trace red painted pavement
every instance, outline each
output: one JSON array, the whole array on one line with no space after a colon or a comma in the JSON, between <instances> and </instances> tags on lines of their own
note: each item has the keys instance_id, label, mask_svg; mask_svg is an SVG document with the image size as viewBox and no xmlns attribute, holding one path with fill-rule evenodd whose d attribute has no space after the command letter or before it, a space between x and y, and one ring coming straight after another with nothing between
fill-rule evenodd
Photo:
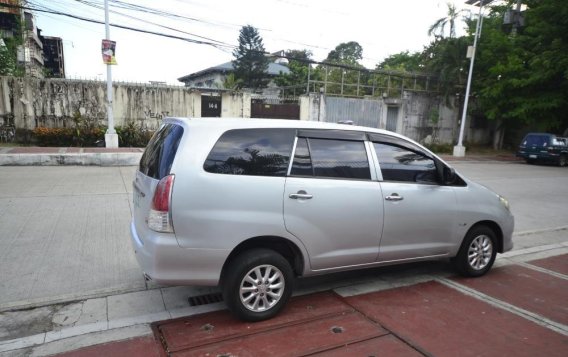
<instances>
[{"instance_id":1,"label":"red painted pavement","mask_svg":"<svg viewBox=\"0 0 568 357\"><path fill-rule=\"evenodd\" d=\"M12 154L56 154L60 152L60 148L56 147L14 147L7 153Z\"/></svg>"},{"instance_id":2,"label":"red painted pavement","mask_svg":"<svg viewBox=\"0 0 568 357\"><path fill-rule=\"evenodd\" d=\"M147 336L116 342L114 342L98 345L83 348L73 351L56 355L59 357L123 357L129 356L142 357L160 357L163 353L158 341L152 336Z\"/></svg>"},{"instance_id":3,"label":"red painted pavement","mask_svg":"<svg viewBox=\"0 0 568 357\"><path fill-rule=\"evenodd\" d=\"M542 259L529 262L530 264L550 270L561 274L568 275L568 254L563 254L565 255L561 255Z\"/></svg>"},{"instance_id":4,"label":"red painted pavement","mask_svg":"<svg viewBox=\"0 0 568 357\"><path fill-rule=\"evenodd\" d=\"M437 357L472 356L566 356L568 351L568 338L504 310L495 307L436 282L429 282L412 286L351 297L345 299L356 309L420 350Z\"/></svg>"},{"instance_id":5,"label":"red painted pavement","mask_svg":"<svg viewBox=\"0 0 568 357\"><path fill-rule=\"evenodd\" d=\"M387 335L365 341L348 345L341 348L331 350L315 354L312 356L329 357L362 356L366 357L377 356L415 357L423 356L423 355L394 336L392 335Z\"/></svg>"},{"instance_id":6,"label":"red painted pavement","mask_svg":"<svg viewBox=\"0 0 568 357\"><path fill-rule=\"evenodd\" d=\"M453 278L456 282L508 303L563 324L568 324L568 280L563 279L547 274L517 265L510 265L491 270L484 278Z\"/></svg>"},{"instance_id":7,"label":"red painted pavement","mask_svg":"<svg viewBox=\"0 0 568 357\"><path fill-rule=\"evenodd\" d=\"M317 352L340 347L350 343L361 341L387 334L385 330L374 324L361 315L355 312L310 321L298 325L258 332L255 334L240 338L234 338L189 350L172 353L171 356L237 356L241 357L248 356L303 356ZM334 328L341 332L333 333Z\"/></svg>"},{"instance_id":8,"label":"red painted pavement","mask_svg":"<svg viewBox=\"0 0 568 357\"><path fill-rule=\"evenodd\" d=\"M312 320L329 316L335 316L345 313L352 313L354 309L341 301L338 296L330 292L325 292L292 298L281 314L272 319L255 323L242 322L234 318L226 311L218 311L210 313L156 324L157 331L163 336L165 345L170 352L191 348L226 340L245 336L264 331L290 326L295 326Z\"/></svg>"}]
</instances>

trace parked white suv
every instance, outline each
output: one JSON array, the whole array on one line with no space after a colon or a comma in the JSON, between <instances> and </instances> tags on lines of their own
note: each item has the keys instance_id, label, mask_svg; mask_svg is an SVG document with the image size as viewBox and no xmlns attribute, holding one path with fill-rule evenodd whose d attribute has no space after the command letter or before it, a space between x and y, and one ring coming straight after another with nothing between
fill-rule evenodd
<instances>
[{"instance_id":1,"label":"parked white suv","mask_svg":"<svg viewBox=\"0 0 568 357\"><path fill-rule=\"evenodd\" d=\"M137 259L146 277L161 284L220 285L226 305L240 319L255 321L271 318L281 310L290 296L295 277L432 259L451 258L460 274L480 277L492 267L496 254L511 250L514 221L506 200L492 191L461 176L434 154L418 144L402 136L382 130L355 126L298 121L243 119L191 119L167 118L147 146L134 180L132 238Z\"/></svg>"}]
</instances>

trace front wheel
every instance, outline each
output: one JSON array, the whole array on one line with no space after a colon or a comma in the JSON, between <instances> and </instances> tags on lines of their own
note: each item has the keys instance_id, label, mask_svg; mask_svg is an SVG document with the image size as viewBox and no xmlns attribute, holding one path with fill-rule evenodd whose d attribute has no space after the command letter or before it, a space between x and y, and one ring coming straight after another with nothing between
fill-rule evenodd
<instances>
[{"instance_id":1,"label":"front wheel","mask_svg":"<svg viewBox=\"0 0 568 357\"><path fill-rule=\"evenodd\" d=\"M261 321L275 316L284 306L291 295L293 282L293 271L288 261L281 255L269 249L253 249L239 255L229 263L228 269L223 281L223 297L230 311L241 320L250 321Z\"/></svg>"},{"instance_id":2,"label":"front wheel","mask_svg":"<svg viewBox=\"0 0 568 357\"><path fill-rule=\"evenodd\" d=\"M486 226L476 226L468 232L456 257L452 260L456 269L461 276L474 277L482 276L490 270L494 262L496 255L496 238L493 230Z\"/></svg>"}]
</instances>

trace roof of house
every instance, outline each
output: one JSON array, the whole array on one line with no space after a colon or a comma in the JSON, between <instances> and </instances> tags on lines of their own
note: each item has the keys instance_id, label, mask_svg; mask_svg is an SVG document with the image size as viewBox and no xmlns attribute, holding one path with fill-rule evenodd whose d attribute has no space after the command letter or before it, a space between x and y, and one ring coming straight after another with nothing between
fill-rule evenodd
<instances>
[{"instance_id":1,"label":"roof of house","mask_svg":"<svg viewBox=\"0 0 568 357\"><path fill-rule=\"evenodd\" d=\"M224 73L233 72L234 69L233 62L231 61L212 67L178 78L179 81L183 82L195 79L204 75L217 72ZM274 76L281 74L279 73L287 74L290 72L288 67L281 64L270 62L267 71L269 75Z\"/></svg>"}]
</instances>

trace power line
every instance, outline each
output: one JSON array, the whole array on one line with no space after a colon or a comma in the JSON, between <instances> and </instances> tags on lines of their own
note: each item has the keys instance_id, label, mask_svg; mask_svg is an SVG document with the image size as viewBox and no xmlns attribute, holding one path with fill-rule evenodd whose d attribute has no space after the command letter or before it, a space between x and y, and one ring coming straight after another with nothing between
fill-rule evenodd
<instances>
[{"instance_id":1,"label":"power line","mask_svg":"<svg viewBox=\"0 0 568 357\"><path fill-rule=\"evenodd\" d=\"M113 10L111 12L121 16L145 23L177 32L182 33L189 35L206 40L218 43L219 44L227 46L233 46L227 43L210 38L202 36L192 33L181 30L171 27L159 24L130 15L126 14ZM102 6L95 3L83 0L74 0L83 4L94 7L98 9L102 10L104 9Z\"/></svg>"},{"instance_id":2,"label":"power line","mask_svg":"<svg viewBox=\"0 0 568 357\"><path fill-rule=\"evenodd\" d=\"M349 70L361 71L373 74L385 74L393 76L406 77L430 77L430 74L414 73L410 73L388 70L377 69L373 70L362 67L358 67L344 64L331 63L324 61L320 62L314 60L284 55L274 55L265 51L251 50L265 55L293 60L304 63L333 67ZM147 30L121 25L111 23L109 25L114 27L168 38L182 40L188 42L197 44L208 45L225 52L229 48L237 48L237 46L231 45L227 45L198 40ZM0 3L0 7L15 8L52 14L71 18L92 23L103 24L106 22L53 10L49 9L40 9L32 7L15 5Z\"/></svg>"},{"instance_id":3,"label":"power line","mask_svg":"<svg viewBox=\"0 0 568 357\"><path fill-rule=\"evenodd\" d=\"M108 24L113 27L129 30L137 32L150 34L169 38L176 39L198 44L208 45L217 48L220 46L223 47L230 47L234 48L237 46L230 45L226 45L193 39L161 33L117 24L112 23ZM46 13L68 17L79 20L94 23L101 24L105 24L105 22L93 19L75 15L53 10L44 9L40 9L27 6L22 6L0 3L0 6L4 7L15 8Z\"/></svg>"}]
</instances>

